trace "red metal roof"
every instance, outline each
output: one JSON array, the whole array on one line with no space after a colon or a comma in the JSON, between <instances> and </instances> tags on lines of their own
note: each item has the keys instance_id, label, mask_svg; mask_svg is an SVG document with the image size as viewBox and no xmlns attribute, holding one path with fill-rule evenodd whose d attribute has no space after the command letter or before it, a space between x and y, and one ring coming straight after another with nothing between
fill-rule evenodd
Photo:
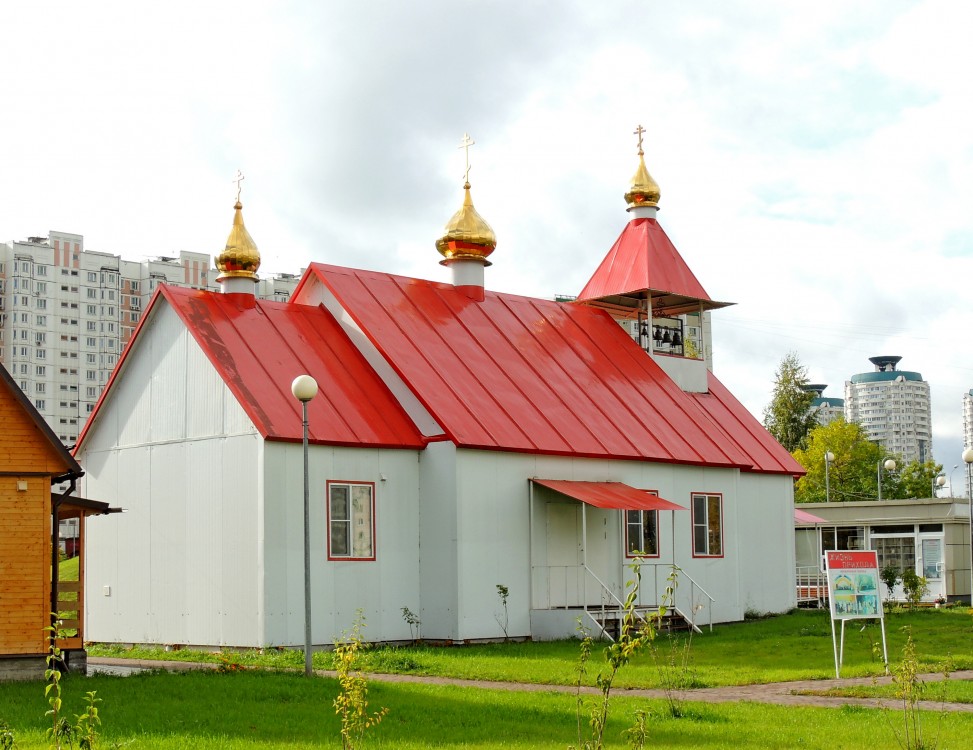
<instances>
[{"instance_id":1,"label":"red metal roof","mask_svg":"<svg viewBox=\"0 0 973 750\"><path fill-rule=\"evenodd\" d=\"M794 513L795 523L800 524L811 524L828 523L827 520L802 510L795 508Z\"/></svg>"},{"instance_id":2,"label":"red metal roof","mask_svg":"<svg viewBox=\"0 0 973 750\"><path fill-rule=\"evenodd\" d=\"M392 394L328 312L322 308L260 300L238 294L222 294L161 285L142 321L151 317L164 299L176 312L264 438L288 441L302 441L301 405L289 390L294 377L307 373L317 380L320 392L308 403L309 441L337 445L406 448L424 448L425 441ZM125 352L79 440L80 445L113 384L115 377L124 370L126 359L138 347L142 324Z\"/></svg>"},{"instance_id":3,"label":"red metal roof","mask_svg":"<svg viewBox=\"0 0 973 750\"><path fill-rule=\"evenodd\" d=\"M596 482L540 479L533 477L532 482L578 500L592 506L600 508L634 510L687 510L686 508L652 494L645 490L635 488L621 482Z\"/></svg>"},{"instance_id":4,"label":"red metal roof","mask_svg":"<svg viewBox=\"0 0 973 750\"><path fill-rule=\"evenodd\" d=\"M755 470L764 472L779 473L801 476L805 474L805 470L770 434L759 422L732 394L713 373L708 372L708 393L686 394L697 402L711 418L714 426L724 434L726 441L731 441L751 459Z\"/></svg>"},{"instance_id":5,"label":"red metal roof","mask_svg":"<svg viewBox=\"0 0 973 750\"><path fill-rule=\"evenodd\" d=\"M651 290L699 300L710 300L709 296L683 259L658 222L650 218L635 218L628 223L591 278L578 296L578 302Z\"/></svg>"},{"instance_id":6,"label":"red metal roof","mask_svg":"<svg viewBox=\"0 0 973 750\"><path fill-rule=\"evenodd\" d=\"M452 285L314 263L308 270L328 289L454 442L459 446L536 453L635 459L734 467L763 471L783 471L783 460L763 443L770 436L752 417L747 421L724 404L716 417L678 387L602 309L486 291L484 300L476 303ZM300 303L312 287L307 276L292 297L291 304ZM720 416L732 417L725 426L714 423Z\"/></svg>"}]
</instances>

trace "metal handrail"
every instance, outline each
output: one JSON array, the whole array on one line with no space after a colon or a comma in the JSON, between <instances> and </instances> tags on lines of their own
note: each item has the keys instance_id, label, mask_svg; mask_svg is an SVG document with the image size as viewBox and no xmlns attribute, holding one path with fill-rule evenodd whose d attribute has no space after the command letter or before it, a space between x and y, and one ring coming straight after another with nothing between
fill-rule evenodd
<instances>
[{"instance_id":1,"label":"metal handrail","mask_svg":"<svg viewBox=\"0 0 973 750\"><path fill-rule=\"evenodd\" d=\"M700 585L682 568L671 563L652 563L644 560L637 562L640 568L649 567L653 568L653 603L660 603L659 588L659 570L666 571L665 581L674 573L678 573L677 584L681 579L690 583L689 600L691 616L687 617L685 612L678 602L678 588L673 591L671 607L674 610L699 632L695 622L695 615L699 608L707 608L707 626L711 632L713 625L712 606L715 602L715 598ZM708 606L698 602L697 592L708 600ZM643 599L641 589L639 598L640 604Z\"/></svg>"},{"instance_id":2,"label":"metal handrail","mask_svg":"<svg viewBox=\"0 0 973 750\"><path fill-rule=\"evenodd\" d=\"M595 572L582 563L577 565L533 566L534 570L547 570L547 608L554 609L561 608L566 609L570 608L568 592L568 571L582 572L586 575L582 578L577 595L580 600L576 606L584 610L590 619L597 621L592 612L598 612L604 621L608 609L605 604L611 603L619 611L624 610L624 603L607 584L602 581ZM659 607L659 570L665 570L667 579L674 570L682 580L689 582L689 617L686 609L679 604L678 589L673 594L673 600L669 605L671 609L693 627L697 632L701 632L695 621L696 612L705 607L707 611L707 625L711 632L713 627L712 606L716 599L711 595L680 567L670 564L642 562L640 568L649 567L653 569L651 604L645 601L646 586L640 589L638 601L640 606L654 608ZM551 604L552 594L552 577L549 573L554 570L564 570L564 604L556 607ZM594 606L589 603L587 583L588 575L596 582L600 590L600 604ZM603 625L598 623L603 635L610 638ZM708 606L698 603L704 598L709 602Z\"/></svg>"}]
</instances>

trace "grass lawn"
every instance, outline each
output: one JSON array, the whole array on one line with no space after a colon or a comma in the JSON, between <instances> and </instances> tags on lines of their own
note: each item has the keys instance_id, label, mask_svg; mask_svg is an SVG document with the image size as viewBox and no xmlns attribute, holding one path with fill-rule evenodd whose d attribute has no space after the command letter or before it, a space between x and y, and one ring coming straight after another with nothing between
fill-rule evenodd
<instances>
[{"instance_id":1,"label":"grass lawn","mask_svg":"<svg viewBox=\"0 0 973 750\"><path fill-rule=\"evenodd\" d=\"M973 703L973 682L949 680L944 682L928 682L924 689L922 700L936 702L943 700L953 703ZM863 685L812 691L803 691L807 694L835 697L878 698L890 698L896 695L896 688L891 685Z\"/></svg>"},{"instance_id":2,"label":"grass lawn","mask_svg":"<svg viewBox=\"0 0 973 750\"><path fill-rule=\"evenodd\" d=\"M712 687L834 677L834 661L828 611L799 610L786 615L720 626L693 637L691 678L693 687ZM430 675L463 678L568 685L575 683L579 650L577 641L494 644L444 648L424 646L373 649L366 654L368 669L379 672ZM886 619L889 660L897 662L906 638L905 627L911 630L923 671L937 672L948 658L954 669L973 669L973 619L966 608L892 613ZM873 644L881 644L881 632L877 624L860 625L853 622L847 625L843 677L882 675L881 659L873 653ZM145 658L217 661L220 655L181 650L176 652L98 646L91 649L90 654ZM659 687L659 673L651 655L641 655L621 672L616 685L628 687ZM304 663L300 651L243 652L232 657L244 664L300 668ZM672 644L679 651L686 636L679 635L672 641L663 635L657 643L664 660ZM314 668L332 668L330 653L317 653Z\"/></svg>"},{"instance_id":3,"label":"grass lawn","mask_svg":"<svg viewBox=\"0 0 973 750\"><path fill-rule=\"evenodd\" d=\"M65 712L72 716L80 711L83 692L95 689L100 697L106 748L116 741L133 750L249 750L339 747L338 722L330 703L336 692L336 681L277 672L150 673L126 677L68 677L63 680ZM387 706L391 712L367 737L368 748L556 748L560 750L576 742L574 696L550 693L520 693L439 686L371 683L371 707ZM648 744L678 748L855 748L895 747L892 725L898 715L854 707L831 709L783 707L745 703L713 705L689 704L685 718L663 718L660 702L619 697L613 705L613 718L606 734L609 749L628 747L621 735L637 708L653 712ZM19 750L46 749L43 682L0 684L0 717L15 729ZM942 748L966 747L973 730L973 715L955 715L942 722ZM939 718L933 713L924 717L927 734L935 730Z\"/></svg>"}]
</instances>

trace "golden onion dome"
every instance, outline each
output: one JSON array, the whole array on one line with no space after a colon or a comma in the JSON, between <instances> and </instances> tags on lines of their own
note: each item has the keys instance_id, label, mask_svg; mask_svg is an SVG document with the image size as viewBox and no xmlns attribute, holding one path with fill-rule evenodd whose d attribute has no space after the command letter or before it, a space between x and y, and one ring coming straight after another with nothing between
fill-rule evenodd
<instances>
[{"instance_id":1,"label":"golden onion dome","mask_svg":"<svg viewBox=\"0 0 973 750\"><path fill-rule=\"evenodd\" d=\"M639 166L631 181L630 189L623 195L629 208L642 206L657 207L661 196L661 191L658 184L649 173L646 167L642 150L639 148Z\"/></svg>"},{"instance_id":2,"label":"golden onion dome","mask_svg":"<svg viewBox=\"0 0 973 750\"><path fill-rule=\"evenodd\" d=\"M436 242L437 250L444 256L443 265L455 260L469 259L482 261L485 266L492 265L486 259L496 248L496 237L493 230L474 208L470 191L470 182L465 182L464 187L465 193L462 207L458 210L446 224L444 233Z\"/></svg>"},{"instance_id":3,"label":"golden onion dome","mask_svg":"<svg viewBox=\"0 0 973 750\"><path fill-rule=\"evenodd\" d=\"M261 262L260 255L256 245L245 226L242 215L242 205L238 198L234 206L235 212L232 227L228 237L224 251L216 257L215 264L220 273L217 278L217 282L229 278L252 278L255 282L257 278L256 274Z\"/></svg>"}]
</instances>

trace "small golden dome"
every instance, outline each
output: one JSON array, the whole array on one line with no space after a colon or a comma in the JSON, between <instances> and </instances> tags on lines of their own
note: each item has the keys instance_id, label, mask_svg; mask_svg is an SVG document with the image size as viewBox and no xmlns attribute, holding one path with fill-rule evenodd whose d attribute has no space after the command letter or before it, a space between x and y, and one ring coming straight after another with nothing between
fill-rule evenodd
<instances>
[{"instance_id":1,"label":"small golden dome","mask_svg":"<svg viewBox=\"0 0 973 750\"><path fill-rule=\"evenodd\" d=\"M256 273L260 265L261 259L256 245L245 227L242 215L242 205L238 198L234 206L235 212L232 227L227 240L225 249L215 260L215 264L220 273L217 278L217 282L229 278L250 278L256 281L257 277Z\"/></svg>"},{"instance_id":2,"label":"small golden dome","mask_svg":"<svg viewBox=\"0 0 973 750\"><path fill-rule=\"evenodd\" d=\"M467 259L481 260L485 266L492 265L486 259L496 248L496 237L493 230L474 208L471 197L469 181L464 186L465 193L462 207L455 213L446 225L444 233L436 242L437 250L445 257L441 262L444 266L454 260Z\"/></svg>"},{"instance_id":3,"label":"small golden dome","mask_svg":"<svg viewBox=\"0 0 973 750\"><path fill-rule=\"evenodd\" d=\"M661 195L661 191L658 184L649 173L646 167L641 147L639 153L639 166L631 181L630 187L624 196L629 208L642 206L657 207Z\"/></svg>"}]
</instances>

